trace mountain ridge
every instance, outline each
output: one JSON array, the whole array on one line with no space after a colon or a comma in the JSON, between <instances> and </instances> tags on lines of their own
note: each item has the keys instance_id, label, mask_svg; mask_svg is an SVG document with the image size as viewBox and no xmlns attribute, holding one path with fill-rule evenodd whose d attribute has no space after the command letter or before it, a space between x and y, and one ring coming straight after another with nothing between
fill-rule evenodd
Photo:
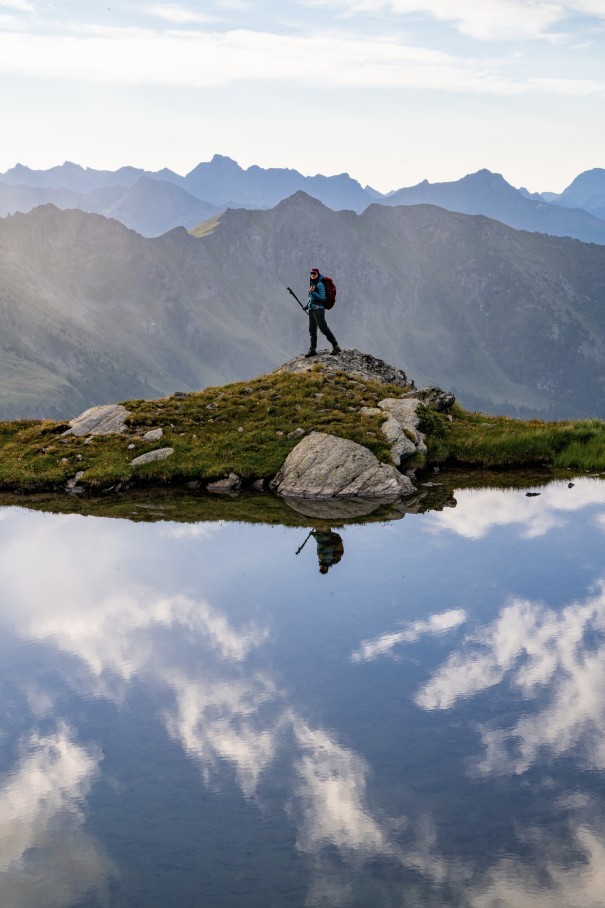
<instances>
[{"instance_id":1,"label":"mountain ridge","mask_svg":"<svg viewBox=\"0 0 605 908\"><path fill-rule=\"evenodd\" d=\"M137 396L148 397L242 379L267 371L307 346L307 319L285 291L291 285L302 297L310 263L332 274L339 288L337 305L327 319L342 346L367 350L405 370L422 383L449 387L464 404L492 412L566 417L601 416L605 373L605 249L601 246L514 230L483 216L461 215L433 206L371 206L361 214L333 211L301 191L267 211L227 210L198 239L180 227L152 240L100 216L46 207L0 220L0 343L6 363L0 407L1 417L68 416L91 405ZM28 369L38 378L37 400L33 401Z\"/></svg>"},{"instance_id":2,"label":"mountain ridge","mask_svg":"<svg viewBox=\"0 0 605 908\"><path fill-rule=\"evenodd\" d=\"M255 164L245 169L227 156L215 155L211 161L199 163L183 177L166 168L155 172L125 166L116 171L98 171L68 162L47 171L33 171L20 164L0 176L0 214L29 210L37 204L52 203L64 208L75 207L102 214L121 197L117 187L123 187L124 202L114 209L113 215L124 210L122 221L146 236L156 236L176 226L192 227L197 204L200 221L206 217L209 209L217 211L227 208L271 208L288 196L302 190L334 210L352 210L360 213L372 203L388 205L428 203L469 214L483 214L515 228L577 238L587 242L605 243L605 184L601 186L599 168L582 175L561 195L550 193L537 194L513 187L499 174L483 169L452 182L432 184L425 180L415 186L383 194L368 186L364 187L347 174L305 176L290 168L262 168ZM149 197L145 205L138 205L131 196L142 179ZM578 197L577 180L584 187ZM29 180L32 186L19 185L22 180ZM593 188L586 190L587 180Z\"/></svg>"}]
</instances>

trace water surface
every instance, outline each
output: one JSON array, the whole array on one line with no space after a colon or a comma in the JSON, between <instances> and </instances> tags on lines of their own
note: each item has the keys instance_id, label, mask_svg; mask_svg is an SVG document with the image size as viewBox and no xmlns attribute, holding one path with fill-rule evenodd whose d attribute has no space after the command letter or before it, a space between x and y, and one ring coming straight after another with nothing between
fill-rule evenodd
<instances>
[{"instance_id":1,"label":"water surface","mask_svg":"<svg viewBox=\"0 0 605 908\"><path fill-rule=\"evenodd\" d=\"M320 572L330 558L330 539L307 537L307 529L237 523L142 522L0 509L0 891L2 908L221 906L582 906L605 906L605 483L584 479L551 484L534 497L525 490L458 491L456 507L382 523L331 528L340 538L333 565Z\"/></svg>"}]
</instances>

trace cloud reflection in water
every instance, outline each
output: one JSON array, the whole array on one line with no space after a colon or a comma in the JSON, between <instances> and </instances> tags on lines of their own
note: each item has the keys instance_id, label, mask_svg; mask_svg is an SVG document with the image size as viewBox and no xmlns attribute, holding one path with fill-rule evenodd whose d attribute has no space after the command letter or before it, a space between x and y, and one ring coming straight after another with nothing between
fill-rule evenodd
<instances>
[{"instance_id":1,"label":"cloud reflection in water","mask_svg":"<svg viewBox=\"0 0 605 908\"><path fill-rule=\"evenodd\" d=\"M63 908L79 900L92 890L102 894L113 871L111 863L100 847L84 829L85 817L84 802L99 773L99 753L74 743L72 731L63 723L55 733L42 736L33 732L21 748L22 754L17 764L0 788L0 887L2 908Z\"/></svg>"}]
</instances>

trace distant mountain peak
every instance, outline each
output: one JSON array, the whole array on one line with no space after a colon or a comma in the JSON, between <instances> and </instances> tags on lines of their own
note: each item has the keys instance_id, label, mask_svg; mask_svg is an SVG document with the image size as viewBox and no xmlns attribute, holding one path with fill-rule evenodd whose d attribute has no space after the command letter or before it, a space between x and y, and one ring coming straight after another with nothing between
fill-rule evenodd
<instances>
[{"instance_id":1,"label":"distant mountain peak","mask_svg":"<svg viewBox=\"0 0 605 908\"><path fill-rule=\"evenodd\" d=\"M505 179L501 173L493 172L486 168L483 168L473 173L467 174L463 179L464 181L480 183L491 186L504 186L514 188Z\"/></svg>"}]
</instances>

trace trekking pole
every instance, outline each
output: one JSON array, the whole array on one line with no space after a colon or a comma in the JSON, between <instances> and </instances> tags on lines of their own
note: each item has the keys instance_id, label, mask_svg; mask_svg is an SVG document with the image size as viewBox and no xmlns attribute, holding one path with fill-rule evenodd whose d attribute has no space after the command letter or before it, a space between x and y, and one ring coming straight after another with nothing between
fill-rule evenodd
<instances>
[{"instance_id":1,"label":"trekking pole","mask_svg":"<svg viewBox=\"0 0 605 908\"><path fill-rule=\"evenodd\" d=\"M296 295L290 287L286 287L289 292L294 298L298 303L302 310L306 313L307 310L305 308Z\"/></svg>"},{"instance_id":2,"label":"trekking pole","mask_svg":"<svg viewBox=\"0 0 605 908\"><path fill-rule=\"evenodd\" d=\"M313 530L311 530L300 547L297 550L295 554L298 555L302 550L306 544L308 540L313 533Z\"/></svg>"}]
</instances>

